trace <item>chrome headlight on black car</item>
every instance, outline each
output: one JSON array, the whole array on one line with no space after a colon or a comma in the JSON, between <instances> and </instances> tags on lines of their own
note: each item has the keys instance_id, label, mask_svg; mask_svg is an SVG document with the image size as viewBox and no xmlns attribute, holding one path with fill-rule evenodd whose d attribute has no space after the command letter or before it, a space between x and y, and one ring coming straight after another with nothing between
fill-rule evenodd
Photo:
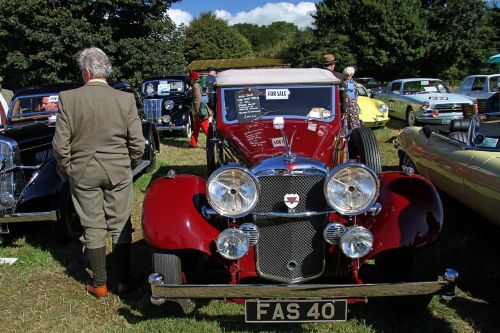
<instances>
[{"instance_id":1,"label":"chrome headlight on black car","mask_svg":"<svg viewBox=\"0 0 500 333\"><path fill-rule=\"evenodd\" d=\"M225 166L215 171L208 179L206 189L208 202L213 209L219 214L227 217L236 218L244 216L250 213L256 207L258 200L258 182L256 178L248 169L238 166Z\"/></svg>"},{"instance_id":2,"label":"chrome headlight on black car","mask_svg":"<svg viewBox=\"0 0 500 333\"><path fill-rule=\"evenodd\" d=\"M366 166L360 163L350 162L338 166L331 171L324 185L324 193L328 203L333 209L341 214L351 216L361 214L365 212L373 206L377 198L379 190L379 182L375 173Z\"/></svg>"},{"instance_id":3,"label":"chrome headlight on black car","mask_svg":"<svg viewBox=\"0 0 500 333\"><path fill-rule=\"evenodd\" d=\"M174 106L175 104L173 100L164 100L163 105L164 103L164 108L168 111L170 111L174 109Z\"/></svg>"}]
</instances>

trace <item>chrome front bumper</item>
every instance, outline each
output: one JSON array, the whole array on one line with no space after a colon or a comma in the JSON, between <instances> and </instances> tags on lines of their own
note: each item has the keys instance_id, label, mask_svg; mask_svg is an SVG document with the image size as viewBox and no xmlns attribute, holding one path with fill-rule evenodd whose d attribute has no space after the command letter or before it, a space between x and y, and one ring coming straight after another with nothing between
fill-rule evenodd
<instances>
[{"instance_id":1,"label":"chrome front bumper","mask_svg":"<svg viewBox=\"0 0 500 333\"><path fill-rule=\"evenodd\" d=\"M156 124L155 124L157 131L161 132L166 131L181 131L185 129L186 127L186 125L172 126L166 125L160 124L162 123L158 123Z\"/></svg>"},{"instance_id":2,"label":"chrome front bumper","mask_svg":"<svg viewBox=\"0 0 500 333\"><path fill-rule=\"evenodd\" d=\"M176 285L164 284L162 275L154 273L149 276L152 294L151 299L152 304L160 305L167 299L199 298L218 299L228 298L243 299L273 298L286 299L330 298L353 298L376 297L403 296L436 294L441 295L446 301L455 298L455 289L458 276L458 272L452 269L447 269L443 280L431 282L388 283L378 284L355 284L339 285L317 284L297 284L291 285L287 284L257 285L229 285L225 284L217 285Z\"/></svg>"},{"instance_id":3,"label":"chrome front bumper","mask_svg":"<svg viewBox=\"0 0 500 333\"><path fill-rule=\"evenodd\" d=\"M46 221L50 221L54 222L58 221L59 216L58 215L58 211L50 211L48 212L41 212L19 213L6 214L0 216L0 223L12 223L25 222Z\"/></svg>"}]
</instances>

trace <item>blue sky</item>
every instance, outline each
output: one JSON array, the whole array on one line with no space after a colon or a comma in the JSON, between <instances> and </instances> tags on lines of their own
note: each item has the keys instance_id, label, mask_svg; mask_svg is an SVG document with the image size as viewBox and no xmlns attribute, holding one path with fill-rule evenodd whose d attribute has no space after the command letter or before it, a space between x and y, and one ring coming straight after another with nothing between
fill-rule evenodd
<instances>
[{"instance_id":1,"label":"blue sky","mask_svg":"<svg viewBox=\"0 0 500 333\"><path fill-rule=\"evenodd\" d=\"M320 0L285 0L281 1L261 0L184 0L179 3L174 3L168 13L172 20L177 24L187 24L201 13L208 11L214 12L217 16L226 20L231 24L242 23L269 24L275 21L284 21L293 23L302 28L310 26L313 21L311 15L315 10L315 4Z\"/></svg>"}]
</instances>

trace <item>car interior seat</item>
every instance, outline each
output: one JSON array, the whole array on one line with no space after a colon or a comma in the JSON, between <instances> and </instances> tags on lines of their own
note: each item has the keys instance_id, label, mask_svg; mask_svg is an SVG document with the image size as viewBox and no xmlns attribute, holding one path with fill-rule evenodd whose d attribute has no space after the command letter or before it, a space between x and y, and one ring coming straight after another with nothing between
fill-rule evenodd
<instances>
[{"instance_id":1,"label":"car interior seat","mask_svg":"<svg viewBox=\"0 0 500 333\"><path fill-rule=\"evenodd\" d=\"M453 119L450 123L450 131L449 138L465 143L467 143L468 132L470 124L470 119Z\"/></svg>"}]
</instances>

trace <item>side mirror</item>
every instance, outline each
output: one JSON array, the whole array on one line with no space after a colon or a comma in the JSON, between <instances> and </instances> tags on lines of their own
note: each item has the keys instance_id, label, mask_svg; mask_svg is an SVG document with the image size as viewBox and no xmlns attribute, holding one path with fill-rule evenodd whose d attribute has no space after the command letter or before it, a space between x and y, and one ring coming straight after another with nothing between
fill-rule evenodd
<instances>
[{"instance_id":1,"label":"side mirror","mask_svg":"<svg viewBox=\"0 0 500 333\"><path fill-rule=\"evenodd\" d=\"M479 145L478 146L482 144L485 138L482 134L479 134L475 136L473 141L475 145Z\"/></svg>"}]
</instances>

